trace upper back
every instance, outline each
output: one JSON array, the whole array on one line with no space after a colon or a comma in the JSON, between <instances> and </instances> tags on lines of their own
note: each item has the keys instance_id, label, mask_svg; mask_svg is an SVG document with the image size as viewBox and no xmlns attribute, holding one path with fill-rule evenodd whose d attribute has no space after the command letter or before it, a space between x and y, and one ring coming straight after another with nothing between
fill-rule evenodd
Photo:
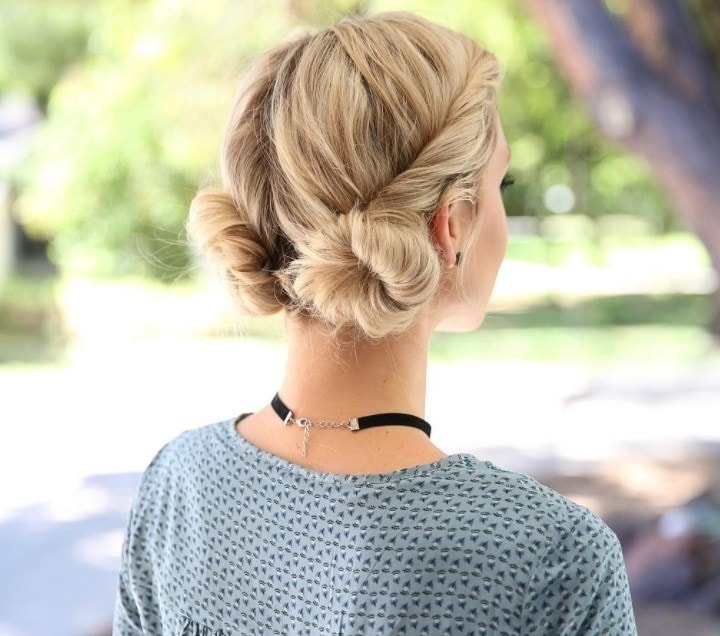
<instances>
[{"instance_id":1,"label":"upper back","mask_svg":"<svg viewBox=\"0 0 720 636\"><path fill-rule=\"evenodd\" d=\"M184 432L163 447L143 473L125 538L116 617L154 633L192 628L200 633L308 633L448 633L574 633L636 633L622 555L617 537L595 514L523 474L505 470L462 452L431 463L369 475L327 473L308 469L261 450L236 434L233 419Z\"/></svg>"}]
</instances>

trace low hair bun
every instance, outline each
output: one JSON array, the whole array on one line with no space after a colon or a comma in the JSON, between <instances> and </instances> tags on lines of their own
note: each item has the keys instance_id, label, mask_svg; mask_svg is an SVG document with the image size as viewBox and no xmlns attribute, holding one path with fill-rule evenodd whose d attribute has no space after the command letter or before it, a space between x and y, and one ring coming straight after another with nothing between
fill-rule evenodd
<instances>
[{"instance_id":1,"label":"low hair bun","mask_svg":"<svg viewBox=\"0 0 720 636\"><path fill-rule=\"evenodd\" d=\"M317 317L339 328L359 329L371 338L380 338L404 331L414 320L418 312L432 297L437 290L441 276L440 260L429 238L427 226L423 216L412 211L379 209L355 210L338 215L335 223L330 223L322 230L305 236L303 243L298 246L299 255L285 271L291 280L292 291L299 301Z\"/></svg>"},{"instance_id":2,"label":"low hair bun","mask_svg":"<svg viewBox=\"0 0 720 636\"><path fill-rule=\"evenodd\" d=\"M191 202L187 224L188 237L211 264L217 268L230 289L233 299L244 313L254 316L271 315L283 308L282 291L279 282L266 267L268 262L268 254L259 236L250 226L247 213L238 207L231 195L223 190L212 188L204 188L197 193Z\"/></svg>"}]
</instances>

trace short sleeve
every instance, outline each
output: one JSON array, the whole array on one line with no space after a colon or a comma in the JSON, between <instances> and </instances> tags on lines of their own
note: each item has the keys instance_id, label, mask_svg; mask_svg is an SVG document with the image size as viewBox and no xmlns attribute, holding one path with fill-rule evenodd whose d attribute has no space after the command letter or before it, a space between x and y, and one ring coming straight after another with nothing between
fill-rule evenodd
<instances>
[{"instance_id":1,"label":"short sleeve","mask_svg":"<svg viewBox=\"0 0 720 636\"><path fill-rule=\"evenodd\" d=\"M138 602L131 586L129 568L129 548L133 519L131 510L129 521L126 528L121 555L121 562L118 577L113 620L112 636L134 636L143 633L138 608Z\"/></svg>"},{"instance_id":2,"label":"short sleeve","mask_svg":"<svg viewBox=\"0 0 720 636\"><path fill-rule=\"evenodd\" d=\"M637 636L637 632L625 565L619 540L613 531L588 509L578 506L584 513L577 511L571 514L565 529L559 529L543 557L533 571L524 597L522 617L524 633L560 636L582 635L625 636Z\"/></svg>"},{"instance_id":3,"label":"short sleeve","mask_svg":"<svg viewBox=\"0 0 720 636\"><path fill-rule=\"evenodd\" d=\"M149 609L147 595L143 595L143 582L138 571L141 564L137 562L140 547L137 543L138 525L141 521L140 511L146 507L146 496L147 486L152 480L161 458L172 442L168 442L157 452L141 476L131 507L123 539L115 599L112 636L134 636L144 634L142 614ZM149 572L143 570L143 576L150 576ZM146 590L152 586L145 586Z\"/></svg>"}]
</instances>

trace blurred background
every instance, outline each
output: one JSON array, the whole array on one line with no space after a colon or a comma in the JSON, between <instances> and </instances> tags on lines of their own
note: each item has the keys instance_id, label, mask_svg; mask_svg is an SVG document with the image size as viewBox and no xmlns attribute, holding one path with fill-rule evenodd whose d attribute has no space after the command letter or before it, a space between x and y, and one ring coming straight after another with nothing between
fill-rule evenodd
<instances>
[{"instance_id":1,"label":"blurred background","mask_svg":"<svg viewBox=\"0 0 720 636\"><path fill-rule=\"evenodd\" d=\"M720 634L720 157L720 8L715 0L489 0L419 1L217 0L3 0L0 7L0 536L0 636L109 634L121 542L139 475L158 449L179 432L264 407L274 393L284 365L282 319L243 320L186 243L183 226L190 201L199 186L219 182L218 152L238 76L255 53L300 28L325 26L344 14L406 9L468 34L498 55L505 72L499 108L513 156L510 171L517 181L505 194L511 237L489 315L480 330L465 334L434 334L426 418L433 423L433 442L447 452L471 452L506 469L524 472L598 513L615 530L623 546L640 634ZM471 428L460 405L468 392L480 402Z\"/></svg>"}]
</instances>

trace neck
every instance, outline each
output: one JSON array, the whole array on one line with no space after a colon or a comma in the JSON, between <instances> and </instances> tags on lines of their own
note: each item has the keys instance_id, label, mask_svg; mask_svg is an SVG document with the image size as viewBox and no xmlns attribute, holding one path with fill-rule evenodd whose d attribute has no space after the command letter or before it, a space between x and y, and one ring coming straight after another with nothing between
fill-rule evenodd
<instances>
[{"instance_id":1,"label":"neck","mask_svg":"<svg viewBox=\"0 0 720 636\"><path fill-rule=\"evenodd\" d=\"M426 383L428 348L430 332L425 325L419 325L397 337L389 338L379 343L360 343L353 345L340 345L331 339L326 329L316 323L301 323L288 319L285 324L288 343L288 353L285 376L279 391L280 397L296 416L338 422L355 417L390 412L408 413L423 418L425 413Z\"/></svg>"}]
</instances>

